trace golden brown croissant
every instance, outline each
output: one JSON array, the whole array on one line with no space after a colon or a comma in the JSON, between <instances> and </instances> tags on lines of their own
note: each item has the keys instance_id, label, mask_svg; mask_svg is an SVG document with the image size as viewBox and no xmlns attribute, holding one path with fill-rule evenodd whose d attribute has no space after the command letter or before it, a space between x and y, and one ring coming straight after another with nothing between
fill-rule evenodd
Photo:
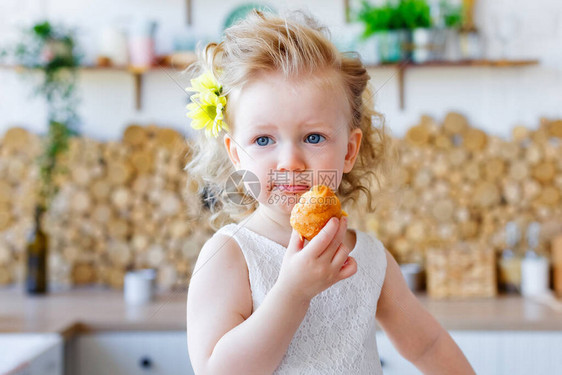
<instances>
[{"instance_id":1,"label":"golden brown croissant","mask_svg":"<svg viewBox=\"0 0 562 375\"><path fill-rule=\"evenodd\" d=\"M328 221L333 217L341 218L343 216L347 216L347 213L341 209L341 204L339 200L332 190L327 185L316 185L301 196L298 203L296 203L292 210L290 220L291 225L300 235L302 240L303 237L309 241L316 236Z\"/></svg>"}]
</instances>

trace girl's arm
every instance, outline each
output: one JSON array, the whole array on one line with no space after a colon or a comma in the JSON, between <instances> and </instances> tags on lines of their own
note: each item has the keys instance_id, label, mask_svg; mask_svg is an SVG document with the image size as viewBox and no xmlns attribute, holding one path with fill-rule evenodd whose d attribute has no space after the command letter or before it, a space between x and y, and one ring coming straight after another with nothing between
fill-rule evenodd
<instances>
[{"instance_id":1,"label":"girl's arm","mask_svg":"<svg viewBox=\"0 0 562 375\"><path fill-rule=\"evenodd\" d=\"M190 282L187 303L187 333L190 358L196 374L271 374L279 364L308 309L309 301L299 300L277 288L273 287L257 310L252 314L252 300L245 260L236 242L227 236L215 235L203 246L195 268L195 272Z\"/></svg>"},{"instance_id":2,"label":"girl's arm","mask_svg":"<svg viewBox=\"0 0 562 375\"><path fill-rule=\"evenodd\" d=\"M384 283L377 308L376 319L400 354L412 363L425 374L475 374L470 364L450 335L421 304L407 286L399 267L391 254L386 249L387 267Z\"/></svg>"}]
</instances>

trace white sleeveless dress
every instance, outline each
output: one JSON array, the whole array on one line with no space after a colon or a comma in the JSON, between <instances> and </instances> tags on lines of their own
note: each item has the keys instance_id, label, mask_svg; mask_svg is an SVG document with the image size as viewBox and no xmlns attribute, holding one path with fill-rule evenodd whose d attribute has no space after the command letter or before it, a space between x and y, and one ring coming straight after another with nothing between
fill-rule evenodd
<instances>
[{"instance_id":1,"label":"white sleeveless dress","mask_svg":"<svg viewBox=\"0 0 562 375\"><path fill-rule=\"evenodd\" d=\"M336 283L313 298L303 321L295 333L286 353L274 374L323 374L376 375L382 373L376 342L375 317L378 300L384 280L387 262L383 244L371 234L356 230L356 246L350 254L356 259L359 271L351 277ZM254 311L258 308L277 280L286 248L278 243L247 228L240 224L228 224L217 232L234 238L243 252L248 268Z\"/></svg>"}]
</instances>

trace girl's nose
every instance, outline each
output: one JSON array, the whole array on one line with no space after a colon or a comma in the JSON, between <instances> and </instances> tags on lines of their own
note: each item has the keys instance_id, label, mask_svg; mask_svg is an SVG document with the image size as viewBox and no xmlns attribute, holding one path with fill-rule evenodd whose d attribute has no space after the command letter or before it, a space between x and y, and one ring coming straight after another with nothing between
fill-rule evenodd
<instances>
[{"instance_id":1,"label":"girl's nose","mask_svg":"<svg viewBox=\"0 0 562 375\"><path fill-rule=\"evenodd\" d=\"M280 151L278 164L277 169L280 170L306 170L306 164L301 151L296 146L291 144L286 144Z\"/></svg>"}]
</instances>

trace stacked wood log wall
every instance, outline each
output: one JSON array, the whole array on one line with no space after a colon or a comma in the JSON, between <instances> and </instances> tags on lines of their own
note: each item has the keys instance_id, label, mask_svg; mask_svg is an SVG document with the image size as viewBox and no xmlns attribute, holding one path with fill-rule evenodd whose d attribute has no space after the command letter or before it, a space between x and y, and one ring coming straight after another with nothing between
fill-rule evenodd
<instances>
[{"instance_id":1,"label":"stacked wood log wall","mask_svg":"<svg viewBox=\"0 0 562 375\"><path fill-rule=\"evenodd\" d=\"M13 128L8 130L0 141L0 285L7 284L15 280L21 280L23 264L23 249L25 245L26 233L31 224L35 198L35 189L38 169L33 167L35 159L40 151L40 142L38 137L20 128Z\"/></svg>"},{"instance_id":2,"label":"stacked wood log wall","mask_svg":"<svg viewBox=\"0 0 562 375\"><path fill-rule=\"evenodd\" d=\"M68 152L61 158L60 164L67 172L58 175L57 184L60 189L44 219L44 225L49 237L49 278L51 284L64 286L96 283L121 288L127 269L157 268L157 284L164 289L187 286L194 263L201 247L212 234L198 194L186 185L186 175L183 170L188 156L188 145L181 135L174 130L152 126L144 127L134 125L127 128L120 142L101 142L86 138L75 138L71 140ZM0 270L0 283L20 282L23 277L25 234L31 224L30 220L33 209L33 187L37 179L37 171L33 161L39 150L38 137L22 129L12 128L6 134L1 145L2 161L0 168Z\"/></svg>"},{"instance_id":3,"label":"stacked wood log wall","mask_svg":"<svg viewBox=\"0 0 562 375\"><path fill-rule=\"evenodd\" d=\"M158 271L158 284L165 288L187 285L197 255L202 245L212 233L205 216L190 220L200 208L201 200L197 193L185 187L187 177L183 170L189 147L177 131L155 127L129 126L120 142L102 142L84 138L73 139L69 151L61 161L70 171L58 179L60 190L46 218L46 227L51 237L49 261L51 282L67 285L98 283L118 288L122 286L124 272L130 268L155 267ZM536 130L514 127L512 139L507 140L488 134L470 125L465 117L450 112L441 123L427 116L409 130L404 139L396 139L402 155L400 172L402 194L400 199L380 206L375 214L350 213L350 226L375 233L399 262L425 263L427 255L434 249L446 259L451 258L442 252L461 242L480 241L489 250L496 253L504 247L503 228L509 220L546 222L562 217L562 121L542 120ZM21 282L23 275L23 256L26 230L30 227L33 204L32 194L37 172L33 161L40 149L38 137L20 128L12 128L0 141L0 284ZM490 256L467 256L467 266L478 268L474 258L490 264ZM485 284L491 283L489 273L485 269L477 272Z\"/></svg>"},{"instance_id":4,"label":"stacked wood log wall","mask_svg":"<svg viewBox=\"0 0 562 375\"><path fill-rule=\"evenodd\" d=\"M450 112L441 123L424 115L418 124L409 129L404 139L398 141L401 157L400 183L402 191L401 199L384 204L375 214L364 215L353 223L366 230L375 232L400 263L410 262L427 263L428 283L441 286L431 293L439 297L473 295L489 296L495 294L494 257L487 255L486 250L497 255L505 246L504 228L506 223L513 220L519 223L522 231L531 220L545 224L562 221L562 121L542 120L537 129L533 130L523 127L514 127L511 139L502 139L471 126L464 116ZM476 270L464 283L455 283L460 287L447 290L446 281L455 282L445 268L455 268L454 259L467 259L461 268ZM475 254L459 257L449 256L461 242L469 248L477 249ZM548 252L548 239L544 236L541 251ZM429 280L433 277L441 281Z\"/></svg>"}]
</instances>

